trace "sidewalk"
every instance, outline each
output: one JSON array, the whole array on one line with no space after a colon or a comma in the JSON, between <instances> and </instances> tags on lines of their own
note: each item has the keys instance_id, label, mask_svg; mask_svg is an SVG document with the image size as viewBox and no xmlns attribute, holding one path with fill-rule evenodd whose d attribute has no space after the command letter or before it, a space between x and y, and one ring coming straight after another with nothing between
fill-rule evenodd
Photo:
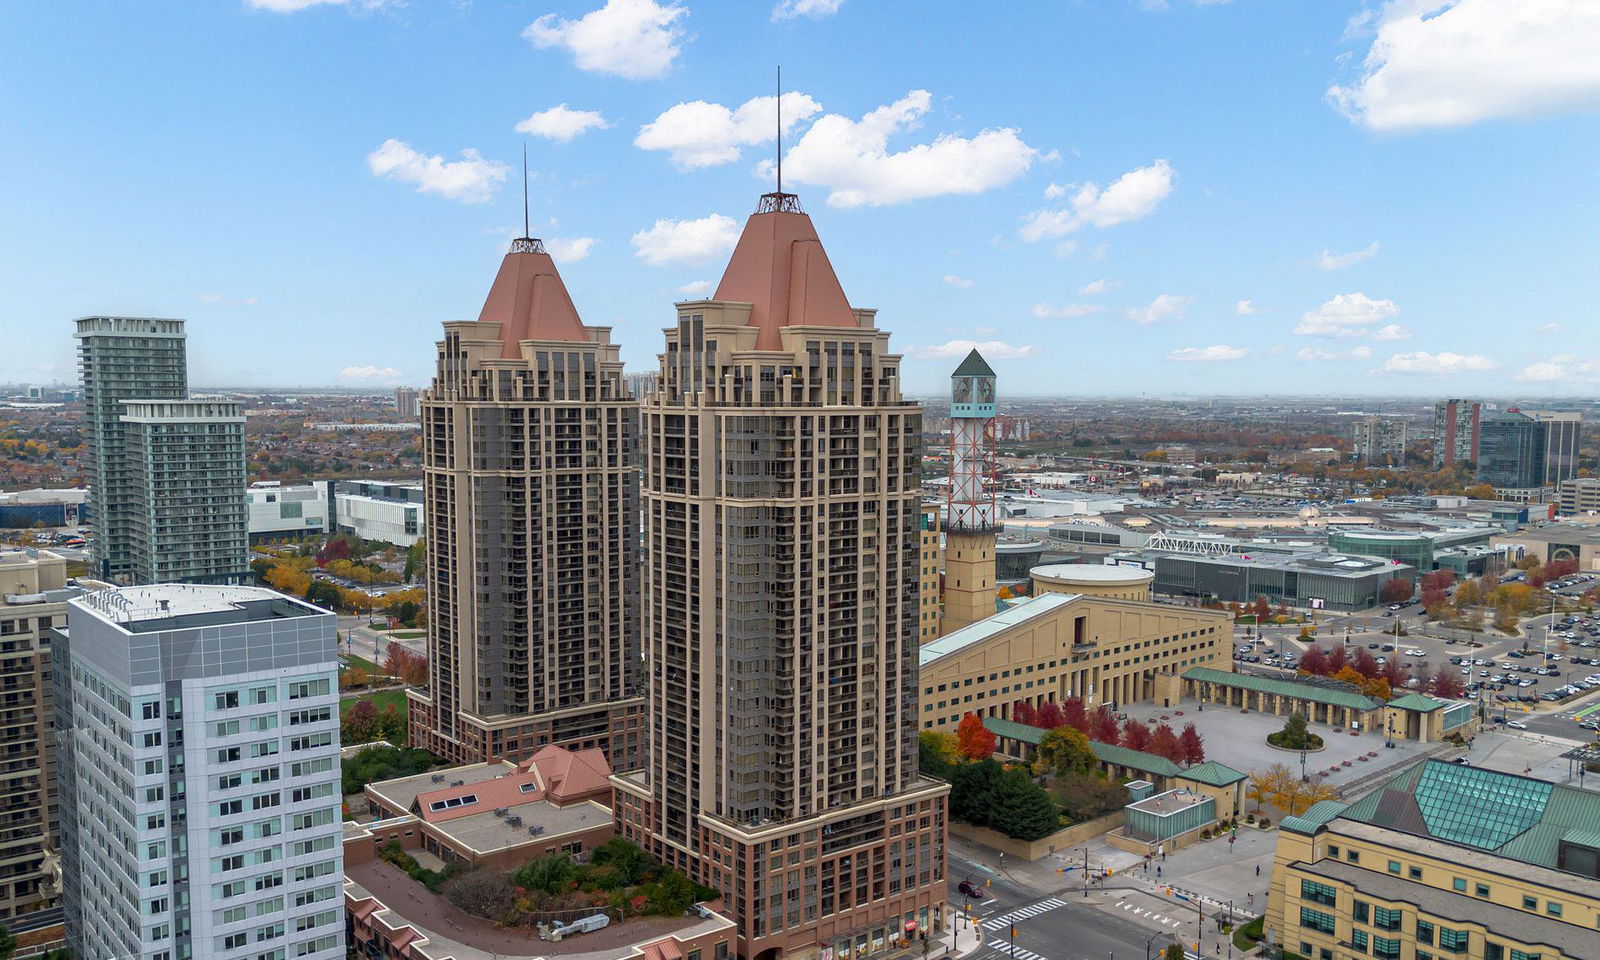
<instances>
[{"instance_id":1,"label":"sidewalk","mask_svg":"<svg viewBox=\"0 0 1600 960\"><path fill-rule=\"evenodd\" d=\"M947 910L945 930L928 940L926 954L921 942L917 941L908 947L891 951L883 955L882 960L923 960L924 956L929 960L937 960L948 957L963 957L975 953L984 945L981 923L975 926L968 926L957 920L956 910Z\"/></svg>"}]
</instances>

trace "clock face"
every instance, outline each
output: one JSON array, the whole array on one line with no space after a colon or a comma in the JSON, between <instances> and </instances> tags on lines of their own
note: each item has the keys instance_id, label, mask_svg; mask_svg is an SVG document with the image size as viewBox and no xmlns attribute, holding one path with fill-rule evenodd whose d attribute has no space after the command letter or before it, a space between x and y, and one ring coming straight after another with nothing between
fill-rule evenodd
<instances>
[{"instance_id":1,"label":"clock face","mask_svg":"<svg viewBox=\"0 0 1600 960\"><path fill-rule=\"evenodd\" d=\"M995 399L995 383L993 379L987 378L982 378L978 380L978 402L981 404L992 404Z\"/></svg>"},{"instance_id":2,"label":"clock face","mask_svg":"<svg viewBox=\"0 0 1600 960\"><path fill-rule=\"evenodd\" d=\"M954 380L952 398L954 403L963 404L968 404L972 403L973 387L971 378L962 377Z\"/></svg>"}]
</instances>

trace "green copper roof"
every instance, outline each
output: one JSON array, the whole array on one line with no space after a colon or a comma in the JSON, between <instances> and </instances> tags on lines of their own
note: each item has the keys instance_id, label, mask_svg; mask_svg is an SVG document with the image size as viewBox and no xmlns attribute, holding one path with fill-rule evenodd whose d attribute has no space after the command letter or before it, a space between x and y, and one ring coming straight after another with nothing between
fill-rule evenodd
<instances>
[{"instance_id":1,"label":"green copper roof","mask_svg":"<svg viewBox=\"0 0 1600 960\"><path fill-rule=\"evenodd\" d=\"M1183 779L1216 787L1227 786L1245 779L1247 775L1216 761L1207 761L1184 769L1179 776Z\"/></svg>"},{"instance_id":2,"label":"green copper roof","mask_svg":"<svg viewBox=\"0 0 1600 960\"><path fill-rule=\"evenodd\" d=\"M953 377L996 377L995 372L981 356L977 350L973 349L951 375Z\"/></svg>"},{"instance_id":3,"label":"green copper roof","mask_svg":"<svg viewBox=\"0 0 1600 960\"><path fill-rule=\"evenodd\" d=\"M1158 755L1121 746L1103 743L1096 741L1090 741L1090 746L1097 759L1103 762L1114 764L1164 777L1174 777L1183 773L1182 769L1172 761Z\"/></svg>"},{"instance_id":4,"label":"green copper roof","mask_svg":"<svg viewBox=\"0 0 1600 960\"><path fill-rule=\"evenodd\" d=\"M1089 745L1098 760L1165 777L1175 777L1186 772L1173 762L1161 756L1121 746L1091 740ZM1036 746L1048 730L1000 718L987 717L983 719L983 726L998 737L1010 739Z\"/></svg>"},{"instance_id":5,"label":"green copper roof","mask_svg":"<svg viewBox=\"0 0 1600 960\"><path fill-rule=\"evenodd\" d=\"M1218 683L1230 687L1290 697L1368 712L1377 708L1379 703L1361 694L1347 684L1298 680L1289 680L1242 674L1206 667L1194 667L1182 674L1185 679Z\"/></svg>"},{"instance_id":6,"label":"green copper roof","mask_svg":"<svg viewBox=\"0 0 1600 960\"><path fill-rule=\"evenodd\" d=\"M1314 804L1300 815L1284 817L1279 824L1282 829L1297 833L1312 834L1320 827L1345 812L1346 805L1337 801L1327 800Z\"/></svg>"},{"instance_id":7,"label":"green copper roof","mask_svg":"<svg viewBox=\"0 0 1600 960\"><path fill-rule=\"evenodd\" d=\"M1424 713L1443 708L1444 704L1427 696L1415 693L1410 693L1388 702L1388 706Z\"/></svg>"},{"instance_id":8,"label":"green copper roof","mask_svg":"<svg viewBox=\"0 0 1600 960\"><path fill-rule=\"evenodd\" d=\"M1047 730L998 717L985 717L982 722L985 729L999 737L1010 739L1037 746Z\"/></svg>"},{"instance_id":9,"label":"green copper roof","mask_svg":"<svg viewBox=\"0 0 1600 960\"><path fill-rule=\"evenodd\" d=\"M1430 759L1406 769L1343 811L1342 818L1488 851L1510 859L1557 869L1560 844L1565 842L1600 848L1600 794L1518 775Z\"/></svg>"}]
</instances>

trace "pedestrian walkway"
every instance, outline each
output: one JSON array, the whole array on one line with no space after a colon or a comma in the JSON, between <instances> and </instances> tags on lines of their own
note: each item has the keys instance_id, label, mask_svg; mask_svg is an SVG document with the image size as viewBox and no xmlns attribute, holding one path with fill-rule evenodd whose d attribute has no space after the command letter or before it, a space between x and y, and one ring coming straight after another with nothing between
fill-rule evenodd
<instances>
[{"instance_id":1,"label":"pedestrian walkway","mask_svg":"<svg viewBox=\"0 0 1600 960\"><path fill-rule=\"evenodd\" d=\"M1005 928L1015 922L1033 917L1065 905L1063 900L1056 898L1050 898L987 920L983 924L984 929L991 931L997 931Z\"/></svg>"},{"instance_id":2,"label":"pedestrian walkway","mask_svg":"<svg viewBox=\"0 0 1600 960\"><path fill-rule=\"evenodd\" d=\"M992 953L980 954L980 959L996 955L1002 958L1015 958L1015 960L1053 960L1019 946L1006 942L1000 942L989 946Z\"/></svg>"},{"instance_id":3,"label":"pedestrian walkway","mask_svg":"<svg viewBox=\"0 0 1600 960\"><path fill-rule=\"evenodd\" d=\"M1126 898L1117 900L1116 907L1138 917L1149 920L1154 920L1162 925L1175 928L1181 925L1185 920L1174 918L1147 908L1141 907ZM1192 924L1195 918L1191 916L1187 918Z\"/></svg>"}]
</instances>

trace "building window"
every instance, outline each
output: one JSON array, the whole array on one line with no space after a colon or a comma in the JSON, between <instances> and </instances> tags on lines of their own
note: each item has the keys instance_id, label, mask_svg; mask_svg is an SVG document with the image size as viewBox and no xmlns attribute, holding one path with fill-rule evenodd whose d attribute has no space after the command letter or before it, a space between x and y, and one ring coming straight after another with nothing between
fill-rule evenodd
<instances>
[{"instance_id":1,"label":"building window","mask_svg":"<svg viewBox=\"0 0 1600 960\"><path fill-rule=\"evenodd\" d=\"M1522 898L1522 907L1527 910L1531 910L1536 911L1538 907L1538 901L1536 897L1525 895Z\"/></svg>"},{"instance_id":2,"label":"building window","mask_svg":"<svg viewBox=\"0 0 1600 960\"><path fill-rule=\"evenodd\" d=\"M1547 901L1546 906L1546 911L1548 915L1559 918L1562 914L1562 904L1554 901Z\"/></svg>"},{"instance_id":3,"label":"building window","mask_svg":"<svg viewBox=\"0 0 1600 960\"><path fill-rule=\"evenodd\" d=\"M1364 931L1356 930L1352 932L1351 938L1352 952L1368 953L1369 935Z\"/></svg>"},{"instance_id":4,"label":"building window","mask_svg":"<svg viewBox=\"0 0 1600 960\"><path fill-rule=\"evenodd\" d=\"M1392 939L1374 936L1373 941L1373 955L1384 960L1397 960L1400 956L1400 938Z\"/></svg>"},{"instance_id":5,"label":"building window","mask_svg":"<svg viewBox=\"0 0 1600 960\"><path fill-rule=\"evenodd\" d=\"M1340 847L1331 844L1328 848L1329 857L1336 858L1340 855Z\"/></svg>"},{"instance_id":6,"label":"building window","mask_svg":"<svg viewBox=\"0 0 1600 960\"><path fill-rule=\"evenodd\" d=\"M1401 864L1397 861L1392 861L1392 860L1387 863L1388 872L1397 875L1401 872Z\"/></svg>"},{"instance_id":7,"label":"building window","mask_svg":"<svg viewBox=\"0 0 1600 960\"><path fill-rule=\"evenodd\" d=\"M1389 930L1399 930L1401 925L1402 914L1401 910L1381 907L1374 907L1372 925L1380 929Z\"/></svg>"},{"instance_id":8,"label":"building window","mask_svg":"<svg viewBox=\"0 0 1600 960\"><path fill-rule=\"evenodd\" d=\"M1540 953L1530 953L1512 948L1510 951L1511 960L1540 960Z\"/></svg>"},{"instance_id":9,"label":"building window","mask_svg":"<svg viewBox=\"0 0 1600 960\"><path fill-rule=\"evenodd\" d=\"M1369 906L1366 902L1358 901L1354 901L1352 913L1354 921L1361 923L1368 923L1370 918L1369 913Z\"/></svg>"},{"instance_id":10,"label":"building window","mask_svg":"<svg viewBox=\"0 0 1600 960\"><path fill-rule=\"evenodd\" d=\"M1302 879L1302 899L1328 906L1336 906L1336 890L1331 886L1309 880ZM1357 904L1357 908L1364 908L1366 904Z\"/></svg>"},{"instance_id":11,"label":"building window","mask_svg":"<svg viewBox=\"0 0 1600 960\"><path fill-rule=\"evenodd\" d=\"M1423 872L1421 867L1411 866L1408 871L1409 878L1413 880L1423 880Z\"/></svg>"},{"instance_id":12,"label":"building window","mask_svg":"<svg viewBox=\"0 0 1600 960\"><path fill-rule=\"evenodd\" d=\"M1490 896L1490 887L1488 884L1478 883L1475 886L1475 892L1476 896L1486 898Z\"/></svg>"},{"instance_id":13,"label":"building window","mask_svg":"<svg viewBox=\"0 0 1600 960\"><path fill-rule=\"evenodd\" d=\"M1434 942L1434 937L1435 929L1433 924L1419 919L1416 924L1416 939L1418 943L1432 945Z\"/></svg>"},{"instance_id":14,"label":"building window","mask_svg":"<svg viewBox=\"0 0 1600 960\"><path fill-rule=\"evenodd\" d=\"M1485 960L1504 960L1504 947L1497 943L1485 942Z\"/></svg>"},{"instance_id":15,"label":"building window","mask_svg":"<svg viewBox=\"0 0 1600 960\"><path fill-rule=\"evenodd\" d=\"M1360 856L1358 851L1354 850L1346 850L1346 858L1349 863L1360 863Z\"/></svg>"},{"instance_id":16,"label":"building window","mask_svg":"<svg viewBox=\"0 0 1600 960\"><path fill-rule=\"evenodd\" d=\"M1452 880L1453 889L1459 892L1466 892L1467 888L1467 882L1464 878L1456 877Z\"/></svg>"},{"instance_id":17,"label":"building window","mask_svg":"<svg viewBox=\"0 0 1600 960\"><path fill-rule=\"evenodd\" d=\"M1325 913L1306 907L1302 907L1300 913L1300 921L1302 926L1325 933L1331 934L1335 933L1336 923L1334 915Z\"/></svg>"},{"instance_id":18,"label":"building window","mask_svg":"<svg viewBox=\"0 0 1600 960\"><path fill-rule=\"evenodd\" d=\"M1438 931L1438 947L1442 950L1458 953L1466 952L1468 945L1468 936L1467 931L1440 927Z\"/></svg>"}]
</instances>

